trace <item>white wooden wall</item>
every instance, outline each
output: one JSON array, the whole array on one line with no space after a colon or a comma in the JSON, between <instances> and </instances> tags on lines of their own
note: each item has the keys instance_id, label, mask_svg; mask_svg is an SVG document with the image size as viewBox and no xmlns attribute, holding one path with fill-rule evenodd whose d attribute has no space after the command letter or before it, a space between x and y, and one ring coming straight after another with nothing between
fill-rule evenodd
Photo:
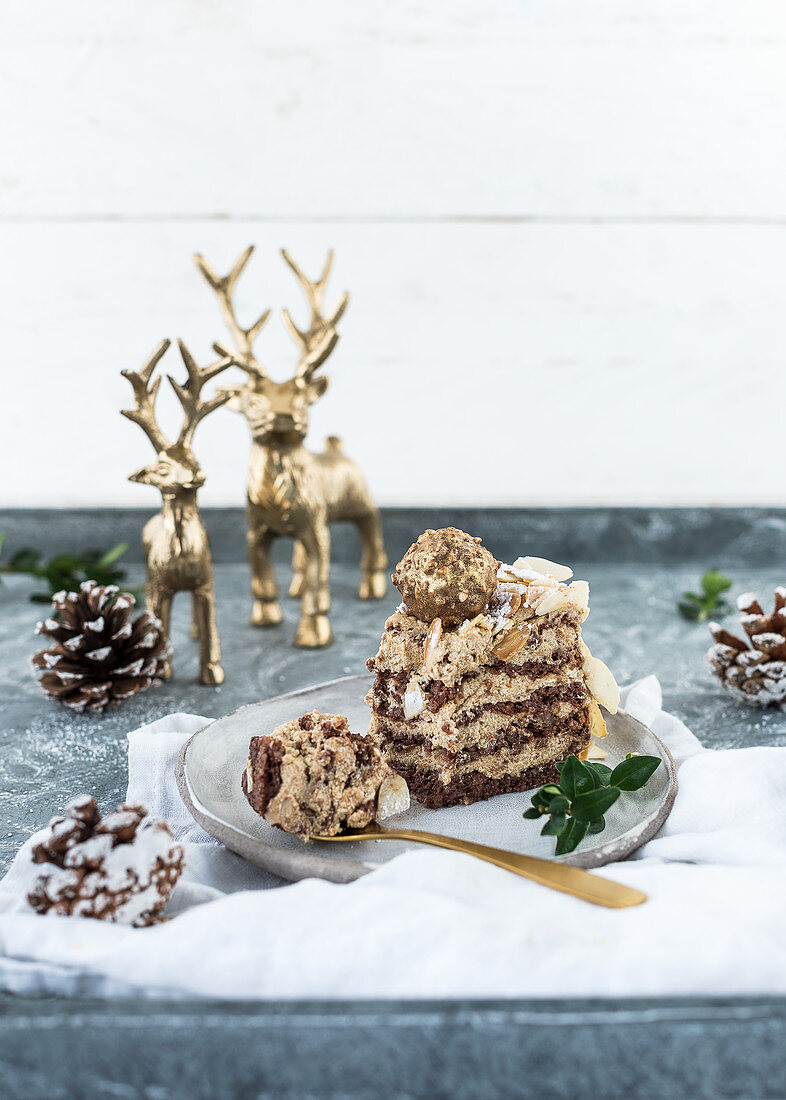
<instances>
[{"instance_id":1,"label":"white wooden wall","mask_svg":"<svg viewBox=\"0 0 786 1100\"><path fill-rule=\"evenodd\" d=\"M0 505L153 504L154 491L125 482L126 474L148 460L148 442L116 412L128 399L120 368L137 366L162 336L182 336L202 360L223 332L215 302L190 260L198 248L222 271L250 241L259 246L242 284L241 302L250 320L266 305L302 307L294 281L276 252L284 244L314 273L330 244L338 250L332 288L353 293L340 344L330 363L331 388L312 414L312 443L335 431L365 467L378 501L389 504L782 503L786 495L781 457L786 389L786 4L773 0L455 0L431 4L385 0L114 0L4 0L0 8L0 300L1 306ZM214 503L242 502L248 442L244 421L223 410L200 428L196 447L210 478L201 499ZM276 319L261 338L260 351L279 378L292 366L293 352Z\"/></svg>"}]
</instances>

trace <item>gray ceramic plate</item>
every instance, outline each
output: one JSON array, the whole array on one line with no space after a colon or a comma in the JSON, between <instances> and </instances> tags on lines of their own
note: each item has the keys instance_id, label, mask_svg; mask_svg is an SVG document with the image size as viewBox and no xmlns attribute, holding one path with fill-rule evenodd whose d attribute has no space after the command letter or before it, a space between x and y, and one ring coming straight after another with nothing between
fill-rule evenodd
<instances>
[{"instance_id":1,"label":"gray ceramic plate","mask_svg":"<svg viewBox=\"0 0 786 1100\"><path fill-rule=\"evenodd\" d=\"M177 781L182 798L197 822L211 835L248 860L291 881L313 876L341 883L354 880L414 845L397 841L366 841L336 845L316 842L307 844L269 825L251 810L240 788L250 737L271 732L275 727L313 709L346 715L353 730L364 733L370 716L364 698L373 678L364 674L333 681L242 707L196 732L183 747L177 763ZM658 756L664 761L643 791L624 794L606 815L607 827L602 834L586 838L575 852L560 859L580 867L595 867L627 857L655 834L669 814L677 789L674 761L665 745L643 724L621 711L607 718L609 736L602 744L608 755L606 763L613 767L631 751ZM554 839L540 836L540 822L523 819L522 813L529 805L529 796L517 792L472 805L429 810L414 803L409 812L390 820L391 826L424 829L540 857L553 858Z\"/></svg>"}]
</instances>

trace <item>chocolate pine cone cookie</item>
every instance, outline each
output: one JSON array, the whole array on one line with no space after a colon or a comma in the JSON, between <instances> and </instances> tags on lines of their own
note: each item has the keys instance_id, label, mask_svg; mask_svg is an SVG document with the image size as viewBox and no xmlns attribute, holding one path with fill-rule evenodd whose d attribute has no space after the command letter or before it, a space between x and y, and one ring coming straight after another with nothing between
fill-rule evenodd
<instances>
[{"instance_id":1,"label":"chocolate pine cone cookie","mask_svg":"<svg viewBox=\"0 0 786 1100\"><path fill-rule=\"evenodd\" d=\"M402 596L407 613L425 622L440 618L444 626L456 626L484 611L496 589L498 562L482 545L481 540L453 527L425 531L412 545L398 564L391 580Z\"/></svg>"},{"instance_id":2,"label":"chocolate pine cone cookie","mask_svg":"<svg viewBox=\"0 0 786 1100\"><path fill-rule=\"evenodd\" d=\"M708 652L707 661L725 689L739 700L751 706L760 707L778 706L786 710L786 588L778 587L775 591L774 610L767 616L754 593L747 593L739 597L737 603L747 640L737 637L716 623L708 624L715 643Z\"/></svg>"},{"instance_id":3,"label":"chocolate pine cone cookie","mask_svg":"<svg viewBox=\"0 0 786 1100\"><path fill-rule=\"evenodd\" d=\"M252 737L247 764L241 780L242 789L251 807L271 825L307 840L313 836L334 836L347 829L355 829L404 811L409 807L409 796L405 782L384 763L378 747L371 741L349 731L346 717L314 711L279 727L269 735Z\"/></svg>"},{"instance_id":4,"label":"chocolate pine cone cookie","mask_svg":"<svg viewBox=\"0 0 786 1100\"><path fill-rule=\"evenodd\" d=\"M132 620L135 598L131 593L121 593L116 586L101 586L92 581L82 582L78 592L58 592L52 599L52 615L37 625L36 632L51 639L51 647L34 655L31 662L38 671L41 690L70 708L79 711L99 711L130 698L165 677L171 647L160 622L146 610Z\"/></svg>"},{"instance_id":5,"label":"chocolate pine cone cookie","mask_svg":"<svg viewBox=\"0 0 786 1100\"><path fill-rule=\"evenodd\" d=\"M182 846L175 843L166 822L150 819L144 807L124 804L115 811L102 817L93 798L86 795L72 801L66 808L64 816L53 818L45 835L32 849L32 859L44 867L27 898L37 912L86 917L130 924L139 927L153 923L167 903L183 868L184 854Z\"/></svg>"}]
</instances>

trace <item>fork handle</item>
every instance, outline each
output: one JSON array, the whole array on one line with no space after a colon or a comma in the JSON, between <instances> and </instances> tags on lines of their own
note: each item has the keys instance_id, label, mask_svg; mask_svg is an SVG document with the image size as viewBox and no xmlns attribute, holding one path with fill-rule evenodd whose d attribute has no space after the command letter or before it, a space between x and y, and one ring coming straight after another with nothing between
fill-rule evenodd
<instances>
[{"instance_id":1,"label":"fork handle","mask_svg":"<svg viewBox=\"0 0 786 1100\"><path fill-rule=\"evenodd\" d=\"M390 829L374 826L372 831L361 833L355 838L405 840L468 854L526 878L594 904L612 908L623 908L637 905L647 900L647 895L636 889L567 864L558 863L448 836L418 830Z\"/></svg>"}]
</instances>

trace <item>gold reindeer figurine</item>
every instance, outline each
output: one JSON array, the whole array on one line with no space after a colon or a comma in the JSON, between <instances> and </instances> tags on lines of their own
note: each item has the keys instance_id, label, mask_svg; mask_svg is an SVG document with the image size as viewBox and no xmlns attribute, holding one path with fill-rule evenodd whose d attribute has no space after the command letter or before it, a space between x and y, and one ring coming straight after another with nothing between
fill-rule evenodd
<instances>
[{"instance_id":1,"label":"gold reindeer figurine","mask_svg":"<svg viewBox=\"0 0 786 1100\"><path fill-rule=\"evenodd\" d=\"M221 309L236 346L232 351L215 342L216 352L228 357L249 376L247 384L232 389L229 407L246 415L253 439L248 478L247 537L254 600L251 623L262 628L282 622L277 586L270 559L271 544L278 535L295 539L290 596L301 597L301 615L294 644L305 647L324 647L333 639L329 619L330 523L349 520L357 526L362 544L360 595L361 599L382 598L387 590L387 563L379 516L359 468L343 454L339 439L330 436L325 453L313 453L304 446L310 406L326 392L328 378L314 375L331 354L338 340L337 324L349 300L345 292L331 313L323 315L323 297L332 262L331 250L320 278L311 283L284 249L281 253L300 283L310 308L310 326L299 330L287 310L282 311L285 327L301 350L295 376L282 383L273 382L254 354L253 343L271 314L267 309L249 329L242 328L237 319L233 299L235 285L254 249L250 245L225 277L218 277L199 253L195 257L198 267L218 297Z\"/></svg>"},{"instance_id":2,"label":"gold reindeer figurine","mask_svg":"<svg viewBox=\"0 0 786 1100\"><path fill-rule=\"evenodd\" d=\"M121 374L131 382L136 400L136 409L122 411L122 415L138 424L151 441L157 456L156 461L130 475L129 481L153 485L162 493L161 512L148 521L143 530L143 543L146 559L146 604L151 613L161 620L165 634L169 636L172 598L179 591L191 591L193 600L193 635L200 640L200 682L209 685L220 685L224 679L215 611L213 568L208 535L200 515L197 500L198 489L204 484L205 476L192 451L192 441L196 427L203 418L230 399L230 392L221 392L209 400L201 401L201 391L207 382L232 364L227 357L201 370L183 343L178 342L187 373L187 382L182 386L169 375L169 380L183 408L184 422L176 442L171 444L156 422L155 403L161 380L160 374L151 385L152 375L171 343L168 339L158 345L139 372L124 369ZM164 676L171 677L171 667L168 662Z\"/></svg>"}]
</instances>

